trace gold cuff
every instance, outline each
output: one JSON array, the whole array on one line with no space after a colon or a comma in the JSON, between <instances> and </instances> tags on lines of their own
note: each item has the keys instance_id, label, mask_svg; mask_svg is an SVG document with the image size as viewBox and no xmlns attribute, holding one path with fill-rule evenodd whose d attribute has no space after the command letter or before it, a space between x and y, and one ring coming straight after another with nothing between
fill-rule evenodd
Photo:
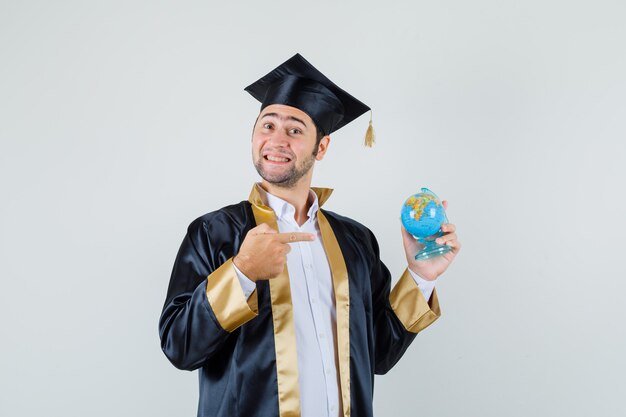
<instances>
[{"instance_id":1,"label":"gold cuff","mask_svg":"<svg viewBox=\"0 0 626 417\"><path fill-rule=\"evenodd\" d=\"M208 301L219 323L226 331L231 332L245 323L258 315L258 303L256 289L246 301L231 258L208 276L206 291Z\"/></svg>"},{"instance_id":2,"label":"gold cuff","mask_svg":"<svg viewBox=\"0 0 626 417\"><path fill-rule=\"evenodd\" d=\"M407 269L402 276L391 292L389 298L391 307L408 332L417 333L424 329L434 322L441 314L436 291L434 289L429 302L427 302L417 284Z\"/></svg>"}]
</instances>

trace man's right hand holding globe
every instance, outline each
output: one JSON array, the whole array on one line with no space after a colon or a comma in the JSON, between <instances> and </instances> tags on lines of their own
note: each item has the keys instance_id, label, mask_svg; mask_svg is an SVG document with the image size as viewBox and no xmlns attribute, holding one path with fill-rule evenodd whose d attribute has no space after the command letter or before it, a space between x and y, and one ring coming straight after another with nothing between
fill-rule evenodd
<instances>
[{"instance_id":1,"label":"man's right hand holding globe","mask_svg":"<svg viewBox=\"0 0 626 417\"><path fill-rule=\"evenodd\" d=\"M401 223L401 228L404 247L409 269L425 280L432 281L436 279L445 272L456 256L461 248L461 244L457 239L456 228L454 224L448 223L441 225L442 235L435 240L437 244L449 246L452 250L439 256L437 256L424 260L416 260L415 255L424 247ZM448 202L443 199L442 204L445 210L447 210Z\"/></svg>"}]
</instances>

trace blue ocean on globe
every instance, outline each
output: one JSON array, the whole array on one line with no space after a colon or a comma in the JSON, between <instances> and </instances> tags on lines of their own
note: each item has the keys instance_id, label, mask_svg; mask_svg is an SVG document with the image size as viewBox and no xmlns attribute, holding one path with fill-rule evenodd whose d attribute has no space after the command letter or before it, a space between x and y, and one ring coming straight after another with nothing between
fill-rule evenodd
<instances>
[{"instance_id":1,"label":"blue ocean on globe","mask_svg":"<svg viewBox=\"0 0 626 417\"><path fill-rule=\"evenodd\" d=\"M443 206L434 194L422 192L413 195L407 199L402 208L401 213L401 219L403 224L407 231L417 238L425 238L436 234L447 220Z\"/></svg>"}]
</instances>

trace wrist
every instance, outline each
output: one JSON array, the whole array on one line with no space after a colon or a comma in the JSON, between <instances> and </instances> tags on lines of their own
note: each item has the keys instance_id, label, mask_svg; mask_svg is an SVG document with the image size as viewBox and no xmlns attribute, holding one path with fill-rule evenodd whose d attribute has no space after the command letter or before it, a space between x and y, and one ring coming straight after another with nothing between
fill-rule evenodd
<instances>
[{"instance_id":1,"label":"wrist","mask_svg":"<svg viewBox=\"0 0 626 417\"><path fill-rule=\"evenodd\" d=\"M238 254L233 257L232 261L236 268L250 280L254 282L256 282L256 280L249 272L247 267L247 263L244 256Z\"/></svg>"},{"instance_id":2,"label":"wrist","mask_svg":"<svg viewBox=\"0 0 626 417\"><path fill-rule=\"evenodd\" d=\"M410 263L409 262L408 268L409 270L422 279L428 281L433 281L437 280L440 274L432 273L425 273L424 271L420 271L420 268L415 266Z\"/></svg>"}]
</instances>

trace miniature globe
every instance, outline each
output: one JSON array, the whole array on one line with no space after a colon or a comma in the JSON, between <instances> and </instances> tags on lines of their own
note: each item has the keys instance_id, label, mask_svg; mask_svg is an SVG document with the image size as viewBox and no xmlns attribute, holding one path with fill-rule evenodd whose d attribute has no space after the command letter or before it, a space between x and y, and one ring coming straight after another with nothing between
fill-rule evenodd
<instances>
[{"instance_id":1,"label":"miniature globe","mask_svg":"<svg viewBox=\"0 0 626 417\"><path fill-rule=\"evenodd\" d=\"M422 192L410 196L405 202L402 208L401 217L403 224L407 231L417 238L425 238L433 235L437 233L446 219L445 212L442 204L437 197L426 189L422 187Z\"/></svg>"},{"instance_id":2,"label":"miniature globe","mask_svg":"<svg viewBox=\"0 0 626 417\"><path fill-rule=\"evenodd\" d=\"M415 257L415 259L422 260L441 255L451 250L450 246L436 244L434 241L435 238L442 235L441 230L441 225L448 222L444 207L440 200L433 192L426 188L422 188L420 192L413 195L408 198L403 205L401 212L401 220L406 230L425 246Z\"/></svg>"}]
</instances>

